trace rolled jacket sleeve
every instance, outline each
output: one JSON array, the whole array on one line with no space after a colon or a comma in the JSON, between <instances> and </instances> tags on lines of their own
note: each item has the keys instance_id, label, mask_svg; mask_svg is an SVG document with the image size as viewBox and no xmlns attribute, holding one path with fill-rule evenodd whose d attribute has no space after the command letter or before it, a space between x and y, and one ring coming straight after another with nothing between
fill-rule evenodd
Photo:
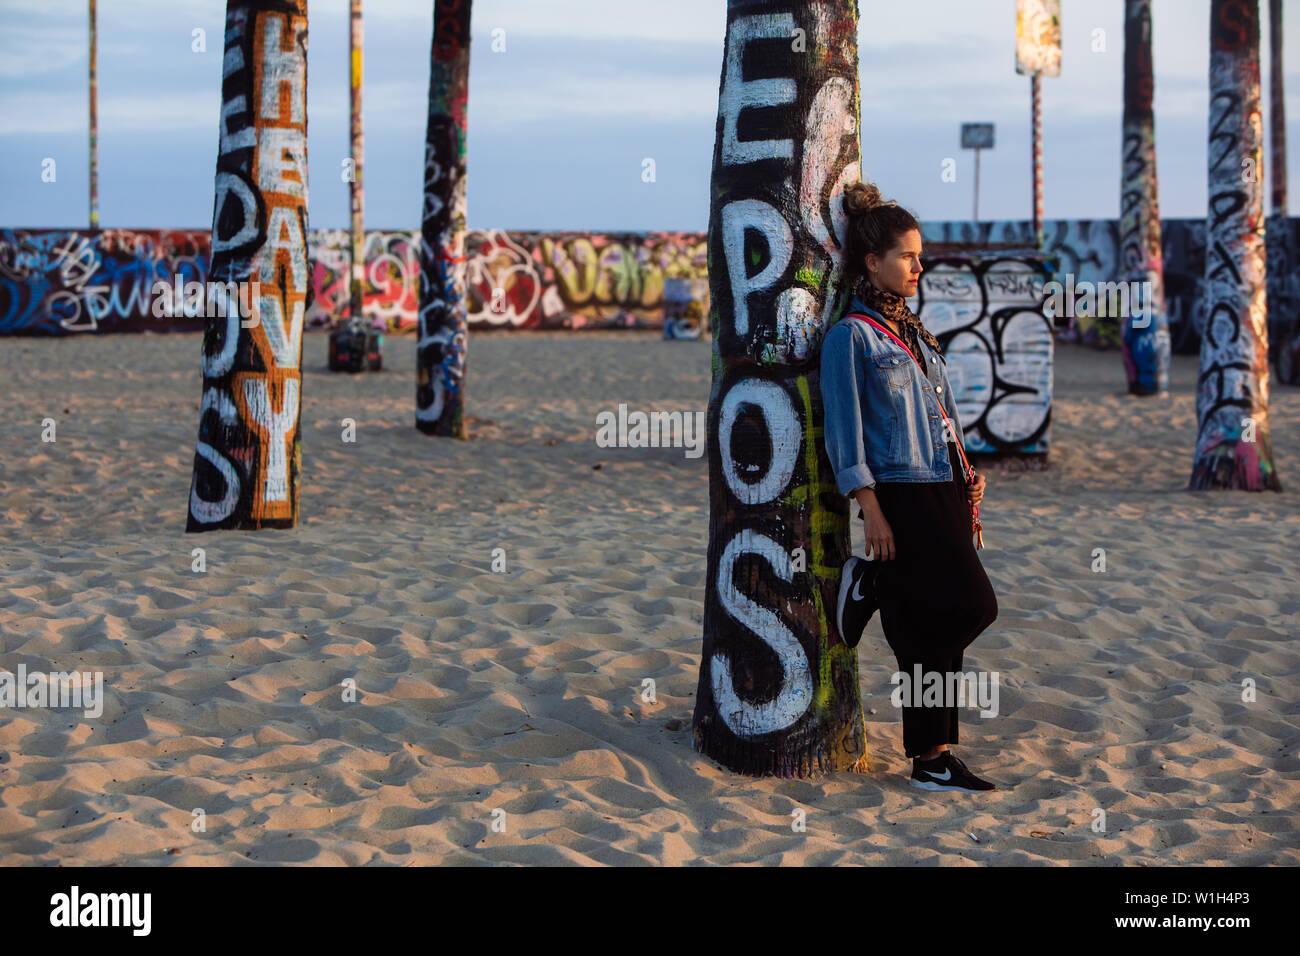
<instances>
[{"instance_id":1,"label":"rolled jacket sleeve","mask_svg":"<svg viewBox=\"0 0 1300 956\"><path fill-rule=\"evenodd\" d=\"M865 379L863 356L859 354L851 327L841 322L826 335L821 353L820 382L824 414L824 441L839 492L847 496L859 488L874 488L876 481L866 463L863 436L862 401Z\"/></svg>"}]
</instances>

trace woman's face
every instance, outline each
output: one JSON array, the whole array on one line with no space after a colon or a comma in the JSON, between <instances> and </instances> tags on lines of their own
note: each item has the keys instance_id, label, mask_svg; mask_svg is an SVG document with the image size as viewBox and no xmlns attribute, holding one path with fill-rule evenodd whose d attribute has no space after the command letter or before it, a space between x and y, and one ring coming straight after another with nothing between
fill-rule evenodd
<instances>
[{"instance_id":1,"label":"woman's face","mask_svg":"<svg viewBox=\"0 0 1300 956\"><path fill-rule=\"evenodd\" d=\"M922 271L920 260L922 249L920 232L913 228L901 234L894 245L883 257L872 254L866 255L866 265L873 284L882 290L907 298L912 296L917 292L919 277Z\"/></svg>"}]
</instances>

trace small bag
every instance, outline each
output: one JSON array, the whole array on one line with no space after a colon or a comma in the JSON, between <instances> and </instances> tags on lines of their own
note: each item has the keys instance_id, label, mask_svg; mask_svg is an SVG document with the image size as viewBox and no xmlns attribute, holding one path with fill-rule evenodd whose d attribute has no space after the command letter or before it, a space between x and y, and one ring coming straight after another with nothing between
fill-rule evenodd
<instances>
[{"instance_id":1,"label":"small bag","mask_svg":"<svg viewBox=\"0 0 1300 956\"><path fill-rule=\"evenodd\" d=\"M963 472L968 488L973 486L975 472L966 457L963 445L944 410L942 402L938 402L941 414L948 429L956 439L955 443L959 451L962 461ZM846 318L861 319L890 337L912 357L925 377L925 368L918 357L891 331L868 316L860 313L849 313ZM979 506L968 499L971 512L972 533L975 537L975 549L983 549L982 529Z\"/></svg>"}]
</instances>

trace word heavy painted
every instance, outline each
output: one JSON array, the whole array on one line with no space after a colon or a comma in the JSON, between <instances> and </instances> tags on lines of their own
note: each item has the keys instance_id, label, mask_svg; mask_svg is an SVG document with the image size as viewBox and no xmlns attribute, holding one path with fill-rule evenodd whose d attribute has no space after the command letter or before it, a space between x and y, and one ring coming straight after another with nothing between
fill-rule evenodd
<instances>
[{"instance_id":1,"label":"word heavy painted","mask_svg":"<svg viewBox=\"0 0 1300 956\"><path fill-rule=\"evenodd\" d=\"M186 531L296 526L298 515L298 480L301 461L300 418L302 331L308 302L306 89L307 21L305 0L259 3L230 1L227 8L216 184L209 281L224 283L260 282L253 319L241 320L237 310L206 322L202 354L203 389Z\"/></svg>"}]
</instances>

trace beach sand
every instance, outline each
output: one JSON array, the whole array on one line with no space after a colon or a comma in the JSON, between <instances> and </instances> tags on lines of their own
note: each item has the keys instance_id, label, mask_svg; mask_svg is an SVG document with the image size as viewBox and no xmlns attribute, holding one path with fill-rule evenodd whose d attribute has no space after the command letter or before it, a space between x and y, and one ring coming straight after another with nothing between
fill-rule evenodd
<instances>
[{"instance_id":1,"label":"beach sand","mask_svg":"<svg viewBox=\"0 0 1300 956\"><path fill-rule=\"evenodd\" d=\"M383 374L328 374L324 334L305 336L301 526L288 531L184 533L198 418L200 335L131 335L0 342L0 668L102 670L107 702L98 720L69 709L0 710L0 862L7 864L542 864L1247 865L1300 863L1300 741L1297 544L1300 539L1300 390L1273 385L1271 425L1283 493L1186 492L1195 435L1195 357L1174 356L1170 397L1129 398L1119 354L1058 346L1050 469L989 472L982 557L999 599L1000 617L967 651L966 666L1000 673L1000 715L986 720L966 709L955 754L1005 789L982 795L922 792L908 787L899 716L888 700L895 663L875 618L859 648L871 772L801 780L736 776L691 749L691 722L700 653L708 514L707 460L672 449L602 449L594 443L596 413L616 409L704 410L709 390L709 343L660 341L653 333L473 334L467 367L471 442L427 438L413 428L414 341L390 337ZM57 421L57 443L41 443L43 418ZM356 419L357 442L341 441L341 419ZM207 573L191 571L192 548L205 548ZM506 572L489 570L496 547L505 549ZM1106 549L1106 573L1093 572L1094 548ZM357 701L344 702L341 681L355 679ZM656 703L641 700L646 677L656 682ZM1257 684L1257 701L1242 702L1244 679ZM1095 807L1105 810L1105 832L1093 832Z\"/></svg>"}]
</instances>

